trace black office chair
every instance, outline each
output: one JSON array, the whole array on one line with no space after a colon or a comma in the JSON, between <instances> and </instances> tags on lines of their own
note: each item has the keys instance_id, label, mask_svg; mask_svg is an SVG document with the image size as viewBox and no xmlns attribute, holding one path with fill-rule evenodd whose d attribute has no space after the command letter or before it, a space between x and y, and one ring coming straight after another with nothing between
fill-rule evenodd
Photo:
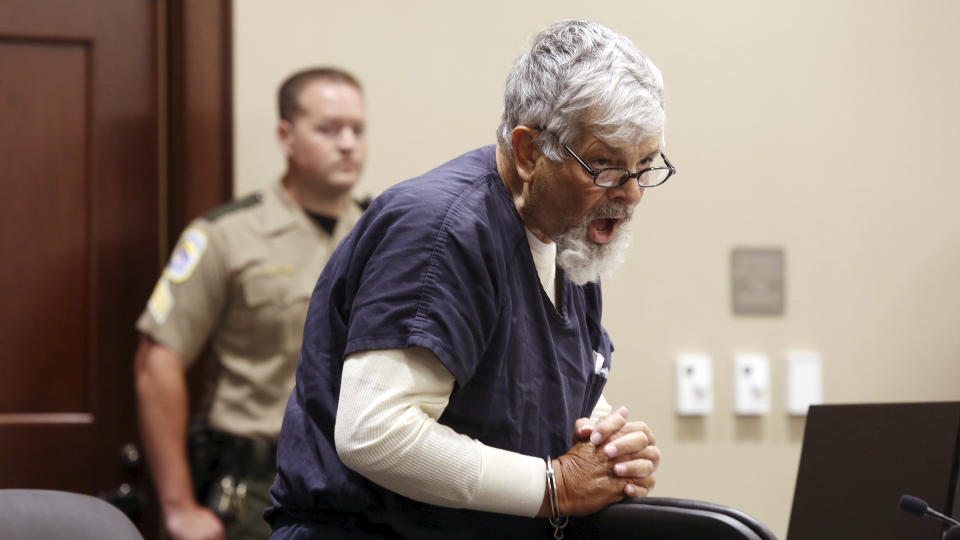
<instances>
[{"instance_id":1,"label":"black office chair","mask_svg":"<svg viewBox=\"0 0 960 540\"><path fill-rule=\"evenodd\" d=\"M12 540L144 540L133 523L117 508L101 499L86 495L61 491L24 489L0 489L0 539Z\"/></svg>"},{"instance_id":2,"label":"black office chair","mask_svg":"<svg viewBox=\"0 0 960 540\"><path fill-rule=\"evenodd\" d=\"M670 539L675 540L695 539L724 540L777 540L776 536L764 525L746 513L717 504L686 499L666 498L641 498L610 506L588 518L580 521L568 537L577 540L611 539L652 540Z\"/></svg>"}]
</instances>

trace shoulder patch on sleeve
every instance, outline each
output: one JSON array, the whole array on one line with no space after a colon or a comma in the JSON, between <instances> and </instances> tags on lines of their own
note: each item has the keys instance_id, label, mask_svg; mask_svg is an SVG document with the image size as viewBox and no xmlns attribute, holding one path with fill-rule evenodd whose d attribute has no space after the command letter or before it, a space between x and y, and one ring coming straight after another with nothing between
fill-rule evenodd
<instances>
[{"instance_id":1,"label":"shoulder patch on sleeve","mask_svg":"<svg viewBox=\"0 0 960 540\"><path fill-rule=\"evenodd\" d=\"M148 301L148 309L155 322L159 325L163 325L172 310L174 303L174 299L170 289L169 281L162 276L158 281Z\"/></svg>"},{"instance_id":2,"label":"shoulder patch on sleeve","mask_svg":"<svg viewBox=\"0 0 960 540\"><path fill-rule=\"evenodd\" d=\"M260 203L263 197L261 192L255 192L255 193L234 201L222 205L210 211L203 215L203 219L213 222L222 217L235 211L253 206Z\"/></svg>"},{"instance_id":3,"label":"shoulder patch on sleeve","mask_svg":"<svg viewBox=\"0 0 960 540\"><path fill-rule=\"evenodd\" d=\"M181 283L187 280L192 274L204 253L208 243L207 236L203 231L195 227L190 227L184 231L172 255L168 264L163 273L164 277L175 283Z\"/></svg>"}]
</instances>

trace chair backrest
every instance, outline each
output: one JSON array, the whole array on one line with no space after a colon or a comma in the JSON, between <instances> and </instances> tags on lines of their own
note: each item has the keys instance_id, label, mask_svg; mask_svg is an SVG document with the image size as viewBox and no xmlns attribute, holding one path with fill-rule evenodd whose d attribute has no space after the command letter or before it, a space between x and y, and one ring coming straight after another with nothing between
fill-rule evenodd
<instances>
[{"instance_id":1,"label":"chair backrest","mask_svg":"<svg viewBox=\"0 0 960 540\"><path fill-rule=\"evenodd\" d=\"M103 500L87 495L60 491L24 489L0 489L0 538L7 540L144 540L135 526L120 510Z\"/></svg>"},{"instance_id":2,"label":"chair backrest","mask_svg":"<svg viewBox=\"0 0 960 540\"><path fill-rule=\"evenodd\" d=\"M642 504L658 506L668 506L712 512L725 515L732 518L746 526L758 536L762 540L777 540L777 538L771 530L762 523L745 512L726 506L714 503L689 499L649 497L641 500Z\"/></svg>"},{"instance_id":3,"label":"chair backrest","mask_svg":"<svg viewBox=\"0 0 960 540\"><path fill-rule=\"evenodd\" d=\"M620 538L634 540L661 539L668 538L677 540L694 539L729 540L777 540L775 535L765 526L747 514L737 510L717 504L687 499L665 498L641 498L610 506L581 523L572 538L585 540L592 539Z\"/></svg>"}]
</instances>

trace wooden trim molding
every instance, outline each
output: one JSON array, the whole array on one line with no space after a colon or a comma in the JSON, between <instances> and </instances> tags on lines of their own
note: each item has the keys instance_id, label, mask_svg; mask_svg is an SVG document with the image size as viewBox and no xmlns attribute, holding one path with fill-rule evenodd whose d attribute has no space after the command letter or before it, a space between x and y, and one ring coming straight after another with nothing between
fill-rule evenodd
<instances>
[{"instance_id":1,"label":"wooden trim molding","mask_svg":"<svg viewBox=\"0 0 960 540\"><path fill-rule=\"evenodd\" d=\"M0 415L0 425L17 424L35 425L36 424L92 424L94 420L94 415L87 413L5 413Z\"/></svg>"},{"instance_id":2,"label":"wooden trim molding","mask_svg":"<svg viewBox=\"0 0 960 540\"><path fill-rule=\"evenodd\" d=\"M232 0L214 0L199 2L188 0L169 0L168 9L168 139L168 211L167 215L168 253L184 227L195 217L233 197L233 100L232 77Z\"/></svg>"}]
</instances>

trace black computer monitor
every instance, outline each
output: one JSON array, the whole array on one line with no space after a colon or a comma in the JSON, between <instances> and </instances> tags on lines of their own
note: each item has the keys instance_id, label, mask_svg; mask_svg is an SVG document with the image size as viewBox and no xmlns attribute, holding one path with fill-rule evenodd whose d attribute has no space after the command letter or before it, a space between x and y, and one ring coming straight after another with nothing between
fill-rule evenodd
<instances>
[{"instance_id":1,"label":"black computer monitor","mask_svg":"<svg viewBox=\"0 0 960 540\"><path fill-rule=\"evenodd\" d=\"M943 529L937 521L908 514L898 508L901 494L908 493L927 501L931 508L951 516L958 516L957 476L960 441L960 402L904 403L812 406L808 412L796 485L787 536L787 540L859 539L882 540L940 540Z\"/></svg>"}]
</instances>

